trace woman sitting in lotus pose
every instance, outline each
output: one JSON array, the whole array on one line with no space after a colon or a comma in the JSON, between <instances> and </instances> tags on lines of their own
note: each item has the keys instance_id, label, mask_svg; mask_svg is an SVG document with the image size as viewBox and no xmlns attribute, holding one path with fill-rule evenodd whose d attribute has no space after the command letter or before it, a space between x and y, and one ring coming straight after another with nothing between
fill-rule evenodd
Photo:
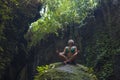
<instances>
[{"instance_id":1,"label":"woman sitting in lotus pose","mask_svg":"<svg viewBox=\"0 0 120 80\"><path fill-rule=\"evenodd\" d=\"M71 38L68 42L68 46L65 47L63 52L60 52L56 51L59 53L59 57L62 59L64 64L68 64L66 63L70 64L68 63L72 64L76 64L75 61L77 55L79 51L78 52L76 45L75 47L74 42Z\"/></svg>"}]
</instances>

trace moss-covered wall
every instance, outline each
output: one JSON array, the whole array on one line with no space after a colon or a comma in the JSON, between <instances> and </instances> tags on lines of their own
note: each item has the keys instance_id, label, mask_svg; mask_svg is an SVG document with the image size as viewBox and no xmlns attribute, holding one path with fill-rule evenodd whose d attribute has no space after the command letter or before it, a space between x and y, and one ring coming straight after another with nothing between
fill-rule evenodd
<instances>
[{"instance_id":1,"label":"moss-covered wall","mask_svg":"<svg viewBox=\"0 0 120 80\"><path fill-rule=\"evenodd\" d=\"M94 12L94 18L89 21L87 25L86 25L82 28L81 29L82 32L81 33L83 37L82 42L84 51L83 51L85 55L86 60L86 64L89 66L93 66L96 71L96 75L97 74L100 80L113 80L115 77L114 71L113 70L114 62L113 62L115 57L114 56L120 52L120 23L119 23L120 21L119 16L118 18L120 11L120 5L119 7L120 2L119 1L115 2L115 0L110 0L112 1L101 1L100 5ZM95 22L91 25L89 25L90 24L94 21Z\"/></svg>"},{"instance_id":2,"label":"moss-covered wall","mask_svg":"<svg viewBox=\"0 0 120 80\"><path fill-rule=\"evenodd\" d=\"M0 3L0 80L17 80L19 76L20 77L21 77L20 73L25 66L27 62L28 55L27 48L27 42L24 37L24 33L25 35L27 31L30 23L37 19L39 16L40 18L39 12L39 8L41 5L38 1L34 0L26 0L28 1L22 0L1 0Z\"/></svg>"}]
</instances>

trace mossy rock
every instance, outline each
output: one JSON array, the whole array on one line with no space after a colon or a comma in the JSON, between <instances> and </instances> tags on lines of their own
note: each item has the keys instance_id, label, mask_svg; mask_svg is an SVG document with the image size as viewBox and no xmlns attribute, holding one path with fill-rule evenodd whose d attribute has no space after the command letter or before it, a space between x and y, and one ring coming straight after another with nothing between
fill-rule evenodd
<instances>
[{"instance_id":1,"label":"mossy rock","mask_svg":"<svg viewBox=\"0 0 120 80\"><path fill-rule=\"evenodd\" d=\"M55 64L50 64L51 69L47 70L46 72L41 75L42 74L38 74L36 75L34 80L97 80L96 76L92 74L92 73L89 68L88 68L84 66L79 64L75 65L68 65L70 64L64 65L60 63L53 63Z\"/></svg>"}]
</instances>

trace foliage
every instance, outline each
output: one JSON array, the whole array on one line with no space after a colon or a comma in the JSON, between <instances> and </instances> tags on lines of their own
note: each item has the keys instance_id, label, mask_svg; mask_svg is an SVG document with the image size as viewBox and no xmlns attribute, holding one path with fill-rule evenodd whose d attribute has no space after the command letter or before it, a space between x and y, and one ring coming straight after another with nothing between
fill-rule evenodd
<instances>
[{"instance_id":1,"label":"foliage","mask_svg":"<svg viewBox=\"0 0 120 80\"><path fill-rule=\"evenodd\" d=\"M25 45L26 47L26 42L24 38L24 35L26 31L25 30L29 27L27 27L30 22L31 24L30 20L34 17L36 16L35 11L37 12L37 9L31 8L30 7L31 7L28 2L29 1L32 1L30 0L26 0L28 1L23 0L0 0L0 80L5 80L1 78L4 78L4 75L10 76L9 75L8 73L12 73L10 72L12 71L16 71L14 72L12 72L14 74L13 76L7 77L8 79L16 77L15 75L18 74L17 75L19 74L17 73L16 72L20 72L19 71L21 66L23 66L25 62L24 59L26 58L26 54L27 52L25 48L26 48ZM14 70L9 71L9 67L13 67L13 66L17 68L13 68ZM22 61L21 59L20 57L22 57ZM10 63L14 63L14 65L12 64ZM28 7L29 6L29 9Z\"/></svg>"},{"instance_id":2,"label":"foliage","mask_svg":"<svg viewBox=\"0 0 120 80\"><path fill-rule=\"evenodd\" d=\"M48 65L44 65L46 66L39 66L38 65L37 70L42 76L43 73L47 72L48 68L49 69Z\"/></svg>"},{"instance_id":3,"label":"foliage","mask_svg":"<svg viewBox=\"0 0 120 80\"><path fill-rule=\"evenodd\" d=\"M25 36L28 36L31 32L32 34L31 39L32 41L30 42L30 46L34 45L39 41L45 37L45 35L49 34L50 33L56 33L57 35L57 30L61 28L63 28L67 26L69 26L73 23L79 24L82 23L82 22L93 9L97 4L95 0L42 0L43 2L43 7L40 12L40 13L42 17L36 21L32 23L29 30L27 35Z\"/></svg>"},{"instance_id":4,"label":"foliage","mask_svg":"<svg viewBox=\"0 0 120 80\"><path fill-rule=\"evenodd\" d=\"M4 48L5 48L4 45L5 47L4 41L5 43L6 39L4 32L3 34L3 31L5 28L8 21L8 20L12 20L10 19L12 18L10 14L11 14L12 11L11 10L10 4L8 3L14 4L17 2L15 0L11 0L7 1L8 0L3 1L5 0L0 0L0 80L2 76L3 73L4 75L4 71L6 67L6 65L8 65L10 61L10 57L8 56L6 56L8 55L4 53L6 52Z\"/></svg>"},{"instance_id":5,"label":"foliage","mask_svg":"<svg viewBox=\"0 0 120 80\"><path fill-rule=\"evenodd\" d=\"M97 24L95 24L95 28L93 29L95 29L92 35L89 35L86 37L91 36L92 36L88 41L86 41L87 46L85 48L86 54L86 58L87 66L91 66L94 67L94 68L96 72L97 77L101 80L110 80L114 79L116 74L115 75L114 71L115 73L114 66L117 66L114 64L115 60L115 55L119 54L120 53L119 48L120 50L120 38L118 38L120 35L119 31L120 29L119 24L120 26L119 20L120 22L120 19L116 19L116 17L119 15L114 13L120 13L120 9L115 7L113 4L109 4L110 2L112 3L112 1L107 0L100 2L100 6L98 10L98 11L103 13L103 18L100 17L95 19L97 20L98 18L98 21L95 21L99 23ZM100 16L100 14L95 15L98 16ZM91 27L90 25L90 29L91 31ZM87 42L90 41L92 42ZM117 6L118 8L118 5ZM114 22L115 21L117 22Z\"/></svg>"},{"instance_id":6,"label":"foliage","mask_svg":"<svg viewBox=\"0 0 120 80\"><path fill-rule=\"evenodd\" d=\"M48 70L55 68L55 65L54 64L50 64L50 65L41 66L37 66L36 71L37 69L38 74L35 76L34 80L36 80L40 79L40 77L44 74L48 72Z\"/></svg>"},{"instance_id":7,"label":"foliage","mask_svg":"<svg viewBox=\"0 0 120 80\"><path fill-rule=\"evenodd\" d=\"M96 76L93 74L93 70L86 67L82 65L80 65L78 64L77 66L73 65L64 65L60 63L54 63L46 66L42 66L36 69L38 70L36 71L40 72L36 75L35 76L34 80L49 80L47 79L52 80L97 80ZM62 69L63 67L63 71ZM64 70L65 69L67 70Z\"/></svg>"},{"instance_id":8,"label":"foliage","mask_svg":"<svg viewBox=\"0 0 120 80\"><path fill-rule=\"evenodd\" d=\"M97 32L95 33L94 42L90 43L89 46L86 47L87 54L86 57L87 65L89 66L93 66L96 71L96 73L99 79L101 80L105 80L113 74L113 68L114 62L113 64L114 56L114 55L118 53L117 49L117 45L119 44L114 44L114 41L113 42L105 31L105 34L103 30L99 32ZM116 41L115 41L115 42L120 43ZM115 48L116 46L116 50Z\"/></svg>"},{"instance_id":9,"label":"foliage","mask_svg":"<svg viewBox=\"0 0 120 80\"><path fill-rule=\"evenodd\" d=\"M1 16L0 21L0 41L3 37L3 33L4 25L7 19L8 20L10 18L10 14L9 16L10 12L10 8L7 6L7 1L5 1L6 4L4 4L3 5L4 1L0 1L0 5L1 3L2 5L0 7L0 18Z\"/></svg>"}]
</instances>

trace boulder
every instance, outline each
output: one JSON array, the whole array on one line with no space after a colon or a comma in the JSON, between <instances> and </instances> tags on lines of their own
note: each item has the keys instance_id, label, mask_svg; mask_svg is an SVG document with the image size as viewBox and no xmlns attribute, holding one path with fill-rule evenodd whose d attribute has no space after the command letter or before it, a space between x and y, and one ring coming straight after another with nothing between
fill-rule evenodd
<instances>
[{"instance_id":1,"label":"boulder","mask_svg":"<svg viewBox=\"0 0 120 80\"><path fill-rule=\"evenodd\" d=\"M51 68L44 72L43 74L39 73L36 75L34 80L97 80L96 76L91 72L93 72L92 69L91 69L79 64L75 65L68 64L64 65L60 63L54 63L49 65Z\"/></svg>"}]
</instances>

